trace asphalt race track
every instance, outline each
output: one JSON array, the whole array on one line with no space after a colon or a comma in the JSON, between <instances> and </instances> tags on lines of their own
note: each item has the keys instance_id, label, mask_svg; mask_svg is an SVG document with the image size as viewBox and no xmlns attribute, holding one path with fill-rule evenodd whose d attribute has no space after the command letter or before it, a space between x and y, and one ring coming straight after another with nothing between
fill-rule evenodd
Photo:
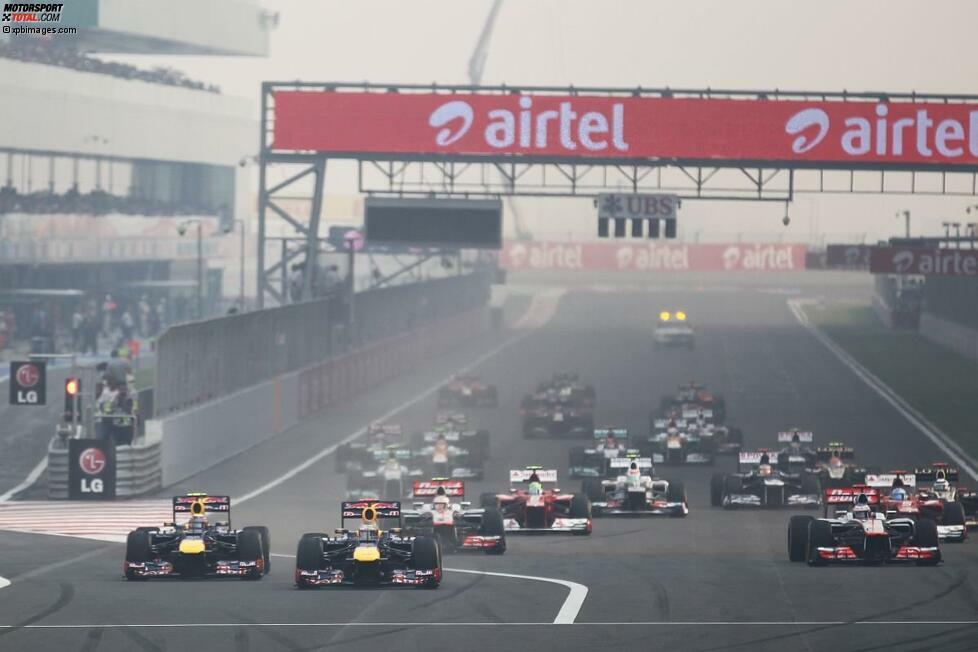
<instances>
[{"instance_id":1,"label":"asphalt race track","mask_svg":"<svg viewBox=\"0 0 978 652\"><path fill-rule=\"evenodd\" d=\"M468 495L507 488L507 471L532 462L565 470L570 441L523 440L516 408L523 393L554 371L576 371L598 390L597 423L646 429L650 407L679 383L695 378L726 394L729 423L743 427L748 447L773 446L777 430L795 426L812 429L821 443L837 437L854 446L859 460L885 468L906 467L942 459L944 455L798 325L785 304L788 294L771 288L689 288L647 292L572 291L564 296L552 321L507 343L503 335L452 355L219 466L177 488L250 497L231 511L236 524L267 524L272 532L273 568L264 581L165 581L130 583L121 578L122 545L89 540L0 532L0 575L13 582L0 591L0 649L123 650L507 649L820 650L975 650L978 644L978 541L944 545L945 563L936 568L898 567L813 568L788 562L785 546L788 511L730 512L708 506L710 468L659 468L660 476L685 481L692 513L685 519L597 519L591 537L510 537L506 556L447 556L445 567L561 580L586 586L586 598L574 614L584 589L532 579L448 572L439 590L295 590L291 556L301 533L335 527L345 478L334 476L331 456L277 484L273 482L305 460L437 382L446 373L495 349L476 369L500 390L500 408L470 410L470 420L491 430L492 452L486 482L467 485ZM699 328L694 351L653 351L649 331L659 308L684 308ZM431 394L407 408L397 418L408 430L429 424L436 408ZM804 285L804 293L819 295L818 286Z\"/></svg>"}]
</instances>

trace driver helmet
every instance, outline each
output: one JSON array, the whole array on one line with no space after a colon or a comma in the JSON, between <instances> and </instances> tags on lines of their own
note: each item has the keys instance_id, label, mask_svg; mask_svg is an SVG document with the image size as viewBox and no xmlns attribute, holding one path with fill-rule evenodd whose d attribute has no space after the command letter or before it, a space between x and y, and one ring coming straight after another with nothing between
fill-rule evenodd
<instances>
[{"instance_id":1,"label":"driver helmet","mask_svg":"<svg viewBox=\"0 0 978 652\"><path fill-rule=\"evenodd\" d=\"M528 487L528 491L529 495L533 496L537 496L542 495L543 489L542 484L538 481L531 481Z\"/></svg>"},{"instance_id":2,"label":"driver helmet","mask_svg":"<svg viewBox=\"0 0 978 652\"><path fill-rule=\"evenodd\" d=\"M636 485L640 483L641 477L641 472L636 462L632 461L630 465L626 472L626 481L631 485Z\"/></svg>"},{"instance_id":3,"label":"driver helmet","mask_svg":"<svg viewBox=\"0 0 978 652\"><path fill-rule=\"evenodd\" d=\"M934 492L941 493L947 492L950 488L949 482L944 478L939 478L933 483L933 488Z\"/></svg>"},{"instance_id":4,"label":"driver helmet","mask_svg":"<svg viewBox=\"0 0 978 652\"><path fill-rule=\"evenodd\" d=\"M439 432L435 442L435 449L442 451L448 448L448 444L444 433Z\"/></svg>"},{"instance_id":5,"label":"driver helmet","mask_svg":"<svg viewBox=\"0 0 978 652\"><path fill-rule=\"evenodd\" d=\"M907 493L905 489L901 486L895 486L891 491L890 498L892 500L901 502L907 500Z\"/></svg>"},{"instance_id":6,"label":"driver helmet","mask_svg":"<svg viewBox=\"0 0 978 652\"><path fill-rule=\"evenodd\" d=\"M433 507L435 511L440 512L446 512L449 508L450 502L448 496L444 495L444 493L439 493L441 494L435 496L433 500Z\"/></svg>"},{"instance_id":7,"label":"driver helmet","mask_svg":"<svg viewBox=\"0 0 978 652\"><path fill-rule=\"evenodd\" d=\"M841 468L843 465L843 460L838 456L834 455L829 459L828 466L831 468Z\"/></svg>"},{"instance_id":8,"label":"driver helmet","mask_svg":"<svg viewBox=\"0 0 978 652\"><path fill-rule=\"evenodd\" d=\"M604 447L610 449L618 447L618 443L614 435L610 434L605 438Z\"/></svg>"},{"instance_id":9,"label":"driver helmet","mask_svg":"<svg viewBox=\"0 0 978 652\"><path fill-rule=\"evenodd\" d=\"M672 425L666 430L669 435L674 435L679 433L678 428Z\"/></svg>"},{"instance_id":10,"label":"driver helmet","mask_svg":"<svg viewBox=\"0 0 978 652\"><path fill-rule=\"evenodd\" d=\"M853 507L852 514L853 519L863 521L869 520L871 516L871 510L868 504L863 503L857 504Z\"/></svg>"},{"instance_id":11,"label":"driver helmet","mask_svg":"<svg viewBox=\"0 0 978 652\"><path fill-rule=\"evenodd\" d=\"M800 450L801 448L800 435L796 432L794 432L789 447L791 451L796 452Z\"/></svg>"},{"instance_id":12,"label":"driver helmet","mask_svg":"<svg viewBox=\"0 0 978 652\"><path fill-rule=\"evenodd\" d=\"M206 529L207 523L206 517L202 515L195 515L190 517L187 526L187 531L194 533L201 533Z\"/></svg>"},{"instance_id":13,"label":"driver helmet","mask_svg":"<svg viewBox=\"0 0 978 652\"><path fill-rule=\"evenodd\" d=\"M761 463L758 467L758 475L763 477L770 476L773 471L772 466L768 463Z\"/></svg>"}]
</instances>

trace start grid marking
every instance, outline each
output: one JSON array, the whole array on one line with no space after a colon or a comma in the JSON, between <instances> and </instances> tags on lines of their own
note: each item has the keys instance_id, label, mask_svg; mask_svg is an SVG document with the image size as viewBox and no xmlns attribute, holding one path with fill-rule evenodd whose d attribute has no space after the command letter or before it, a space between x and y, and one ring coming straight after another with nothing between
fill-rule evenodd
<instances>
[{"instance_id":1,"label":"start grid marking","mask_svg":"<svg viewBox=\"0 0 978 652\"><path fill-rule=\"evenodd\" d=\"M158 526L173 519L172 504L170 500L143 500L137 501L99 502L91 501L31 501L0 503L0 530L5 530L29 533L83 537L103 540L124 541L129 532L140 526Z\"/></svg>"}]
</instances>

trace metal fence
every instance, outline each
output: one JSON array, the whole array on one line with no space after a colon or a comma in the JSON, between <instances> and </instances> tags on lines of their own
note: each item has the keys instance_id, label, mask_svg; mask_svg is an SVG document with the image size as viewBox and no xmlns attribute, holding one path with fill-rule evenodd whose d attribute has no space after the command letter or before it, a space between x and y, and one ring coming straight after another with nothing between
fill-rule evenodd
<instances>
[{"instance_id":1,"label":"metal fence","mask_svg":"<svg viewBox=\"0 0 978 652\"><path fill-rule=\"evenodd\" d=\"M924 288L924 310L941 317L968 327L978 329L978 279L965 277L942 277L932 276L927 278Z\"/></svg>"},{"instance_id":2,"label":"metal fence","mask_svg":"<svg viewBox=\"0 0 978 652\"><path fill-rule=\"evenodd\" d=\"M348 320L350 307L344 297L339 296L171 327L158 339L154 415L161 416L224 396L287 372L293 371L387 337L410 331L426 323L484 305L488 301L490 276L480 272L363 292L354 295L352 321Z\"/></svg>"}]
</instances>

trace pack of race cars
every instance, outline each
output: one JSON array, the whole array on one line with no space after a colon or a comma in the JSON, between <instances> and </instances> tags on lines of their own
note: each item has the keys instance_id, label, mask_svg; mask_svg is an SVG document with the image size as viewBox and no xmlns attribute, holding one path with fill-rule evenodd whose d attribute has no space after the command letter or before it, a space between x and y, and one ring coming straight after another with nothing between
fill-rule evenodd
<instances>
[{"instance_id":1,"label":"pack of race cars","mask_svg":"<svg viewBox=\"0 0 978 652\"><path fill-rule=\"evenodd\" d=\"M940 462L912 470L883 471L857 463L854 448L836 440L817 446L813 432L795 427L776 434L774 447L745 450L742 430L727 424L724 398L695 383L683 384L651 413L648 431L637 435L622 427L594 427L595 391L573 374L556 374L523 399L520 406L524 437L578 437L589 441L570 447L566 476L580 491L561 490L559 470L532 465L509 471L508 486L480 495L477 505L466 499L466 482L485 480L485 462L490 459L490 433L475 426L457 406L496 406L496 389L471 375L457 377L437 394L439 409L431 426L408 434L399 423L372 423L359 439L336 448L334 472L346 475L347 497L340 505L340 526L331 533L309 532L298 541L294 577L297 588L329 586L409 586L435 589L442 581L442 554L469 552L500 555L507 551L507 537L518 534L590 535L596 517L686 517L690 510L683 482L659 476L657 465L714 465L727 455L736 461L736 471L713 473L710 483L710 505L724 509L765 508L822 509L821 517L802 513L789 518L787 536L788 559L816 566L838 563L912 563L932 566L942 561L941 543L965 541L969 528L978 526L978 491L961 487L958 470ZM132 581L163 577L232 577L259 580L270 570L270 533L265 526L232 529L230 496L187 494L173 497L173 520L158 527L140 527L128 534L123 574Z\"/></svg>"}]
</instances>

